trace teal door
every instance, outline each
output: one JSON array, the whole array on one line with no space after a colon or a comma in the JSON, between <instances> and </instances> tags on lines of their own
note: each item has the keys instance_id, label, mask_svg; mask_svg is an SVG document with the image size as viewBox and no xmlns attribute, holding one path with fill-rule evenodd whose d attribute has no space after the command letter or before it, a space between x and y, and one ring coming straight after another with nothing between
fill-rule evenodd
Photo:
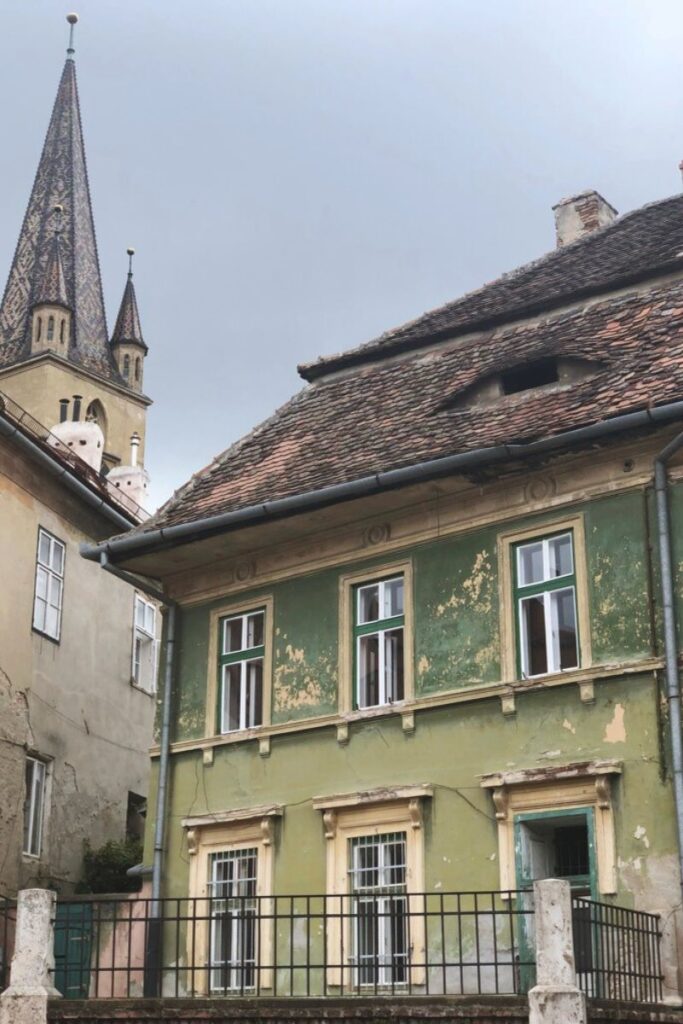
<instances>
[{"instance_id":1,"label":"teal door","mask_svg":"<svg viewBox=\"0 0 683 1024\"><path fill-rule=\"evenodd\" d=\"M515 857L517 889L531 891L534 881L546 878L561 878L569 881L573 894L595 898L597 890L597 872L595 846L594 809L589 807L516 814L514 822ZM590 929L586 932L583 910L575 911L574 929L577 972L591 970L592 948ZM533 961L535 952L533 925L533 914L520 917L519 953L521 963ZM520 967L520 989L525 992L533 983L533 972L528 968ZM520 893L519 900L529 899Z\"/></svg>"},{"instance_id":2,"label":"teal door","mask_svg":"<svg viewBox=\"0 0 683 1024\"><path fill-rule=\"evenodd\" d=\"M65 998L79 999L87 997L89 992L93 921L92 916L92 906L87 903L63 903L57 905L54 943L55 965L55 986Z\"/></svg>"}]
</instances>

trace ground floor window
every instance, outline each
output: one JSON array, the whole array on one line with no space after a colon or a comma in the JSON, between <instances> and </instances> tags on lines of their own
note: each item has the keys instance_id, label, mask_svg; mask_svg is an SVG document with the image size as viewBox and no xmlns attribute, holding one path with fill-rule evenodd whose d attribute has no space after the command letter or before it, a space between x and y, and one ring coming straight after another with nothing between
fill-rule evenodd
<instances>
[{"instance_id":1,"label":"ground floor window","mask_svg":"<svg viewBox=\"0 0 683 1024\"><path fill-rule=\"evenodd\" d=\"M210 929L210 989L211 993L230 992L242 992L255 989L258 954L257 848L251 847L245 849L216 852L209 855L209 880L208 884Z\"/></svg>"},{"instance_id":2,"label":"ground floor window","mask_svg":"<svg viewBox=\"0 0 683 1024\"><path fill-rule=\"evenodd\" d=\"M381 835L359 836L350 840L350 861L349 872L351 881L353 928L354 959L357 969L357 984L361 987L403 984L408 981L409 935L409 920L407 902L407 884L406 832L394 832Z\"/></svg>"},{"instance_id":3,"label":"ground floor window","mask_svg":"<svg viewBox=\"0 0 683 1024\"><path fill-rule=\"evenodd\" d=\"M41 856L47 770L46 762L30 755L26 758L25 775L24 831L23 846L23 851L26 855L37 858Z\"/></svg>"}]
</instances>

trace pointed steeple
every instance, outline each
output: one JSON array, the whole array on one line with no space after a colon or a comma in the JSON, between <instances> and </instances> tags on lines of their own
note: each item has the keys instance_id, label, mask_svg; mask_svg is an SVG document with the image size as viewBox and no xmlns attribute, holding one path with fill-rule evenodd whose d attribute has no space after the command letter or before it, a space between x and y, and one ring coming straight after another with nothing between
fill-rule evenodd
<instances>
[{"instance_id":1,"label":"pointed steeple","mask_svg":"<svg viewBox=\"0 0 683 1024\"><path fill-rule=\"evenodd\" d=\"M127 279L113 333L110 342L113 355L121 375L128 386L140 391L142 390L143 361L149 349L143 338L133 279L132 261L135 250L128 247L129 265Z\"/></svg>"},{"instance_id":2,"label":"pointed steeple","mask_svg":"<svg viewBox=\"0 0 683 1024\"><path fill-rule=\"evenodd\" d=\"M99 265L88 182L73 52L73 29L77 17L68 15L71 28L69 46L39 164L0 309L0 366L8 366L26 359L31 353L31 311L39 300L45 283L51 276L50 266L61 270L63 289L72 313L64 354L66 358L101 376L120 382L120 378L109 348ZM62 206L62 229L58 242L54 241L51 219L56 205Z\"/></svg>"}]
</instances>

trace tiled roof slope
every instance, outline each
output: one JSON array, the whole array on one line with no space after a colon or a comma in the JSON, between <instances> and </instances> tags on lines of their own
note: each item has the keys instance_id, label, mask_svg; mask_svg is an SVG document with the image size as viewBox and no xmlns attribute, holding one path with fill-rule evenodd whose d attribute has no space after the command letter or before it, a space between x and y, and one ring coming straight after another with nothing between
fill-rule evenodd
<instances>
[{"instance_id":1,"label":"tiled roof slope","mask_svg":"<svg viewBox=\"0 0 683 1024\"><path fill-rule=\"evenodd\" d=\"M313 380L333 371L423 346L433 340L493 326L522 316L566 304L571 297L599 293L681 263L683 255L683 194L641 207L621 217L608 226L516 270L479 289L388 332L362 346L300 366L299 371L306 380Z\"/></svg>"},{"instance_id":2,"label":"tiled roof slope","mask_svg":"<svg viewBox=\"0 0 683 1024\"><path fill-rule=\"evenodd\" d=\"M376 363L304 388L268 420L228 450L186 484L142 529L186 522L436 458L483 447L550 436L622 413L683 399L683 283L679 280L645 290L613 296L484 334L475 341L469 339L398 360ZM598 363L589 377L569 385L557 384L505 397L486 407L448 408L450 399L493 372L526 361L555 354Z\"/></svg>"}]
</instances>

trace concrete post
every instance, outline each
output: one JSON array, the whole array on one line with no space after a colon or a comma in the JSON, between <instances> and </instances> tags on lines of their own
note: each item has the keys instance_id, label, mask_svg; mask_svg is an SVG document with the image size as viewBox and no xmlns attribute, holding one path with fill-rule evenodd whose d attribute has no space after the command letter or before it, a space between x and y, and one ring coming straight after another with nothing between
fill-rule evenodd
<instances>
[{"instance_id":1,"label":"concrete post","mask_svg":"<svg viewBox=\"0 0 683 1024\"><path fill-rule=\"evenodd\" d=\"M586 1004L585 995L577 988L573 944L572 913L570 886L566 880L547 879L534 883L534 913L536 960L536 985L529 992L529 1024L587 1024Z\"/></svg>"},{"instance_id":2,"label":"concrete post","mask_svg":"<svg viewBox=\"0 0 683 1024\"><path fill-rule=\"evenodd\" d=\"M21 891L18 895L14 954L12 958L10 973L10 986L0 997L0 1024L47 1024L47 998L61 994L52 985L50 971L54 966L53 938L56 894L48 890L31 889Z\"/></svg>"}]
</instances>

